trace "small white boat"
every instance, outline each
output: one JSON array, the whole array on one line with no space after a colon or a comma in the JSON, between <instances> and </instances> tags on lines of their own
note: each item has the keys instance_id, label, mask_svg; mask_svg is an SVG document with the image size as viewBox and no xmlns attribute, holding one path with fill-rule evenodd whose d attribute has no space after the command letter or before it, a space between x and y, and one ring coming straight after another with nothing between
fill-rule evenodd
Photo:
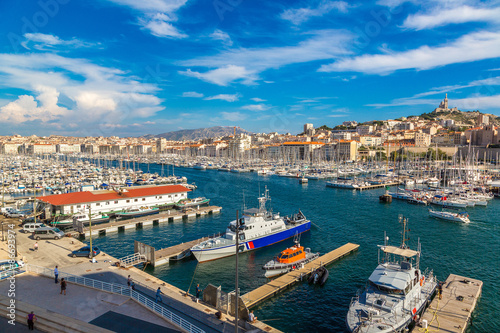
<instances>
[{"instance_id":1,"label":"small white boat","mask_svg":"<svg viewBox=\"0 0 500 333\"><path fill-rule=\"evenodd\" d=\"M430 216L438 218L445 220L448 220L457 222L470 223L469 216L466 212L457 213L442 211L437 211L429 210L429 212Z\"/></svg>"},{"instance_id":2,"label":"small white boat","mask_svg":"<svg viewBox=\"0 0 500 333\"><path fill-rule=\"evenodd\" d=\"M308 178L303 177L299 179L299 183L302 184L307 184L308 182Z\"/></svg>"}]
</instances>

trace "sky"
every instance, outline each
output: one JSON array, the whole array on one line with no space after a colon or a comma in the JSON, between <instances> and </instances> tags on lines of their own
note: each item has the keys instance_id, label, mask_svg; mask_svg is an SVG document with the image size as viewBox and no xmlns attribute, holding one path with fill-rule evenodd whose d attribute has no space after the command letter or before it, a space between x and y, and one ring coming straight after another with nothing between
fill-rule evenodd
<instances>
[{"instance_id":1,"label":"sky","mask_svg":"<svg viewBox=\"0 0 500 333\"><path fill-rule=\"evenodd\" d=\"M431 112L448 92L449 106L465 111L473 110L500 115L500 1L450 0L301 1L285 0L265 1L231 0L19 0L0 2L0 109L0 135L133 136L212 126L237 126L252 132L300 133L305 122L333 127L349 120L364 121L390 119Z\"/></svg>"}]
</instances>

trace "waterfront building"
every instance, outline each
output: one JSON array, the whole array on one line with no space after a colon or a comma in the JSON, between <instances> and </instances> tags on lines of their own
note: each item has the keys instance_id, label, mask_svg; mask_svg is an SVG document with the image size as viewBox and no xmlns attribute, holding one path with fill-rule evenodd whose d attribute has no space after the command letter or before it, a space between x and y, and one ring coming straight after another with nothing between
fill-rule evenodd
<instances>
[{"instance_id":1,"label":"waterfront building","mask_svg":"<svg viewBox=\"0 0 500 333\"><path fill-rule=\"evenodd\" d=\"M332 134L332 138L335 140L351 140L351 137L353 133L348 131L341 131L339 132L333 132Z\"/></svg>"},{"instance_id":2,"label":"waterfront building","mask_svg":"<svg viewBox=\"0 0 500 333\"><path fill-rule=\"evenodd\" d=\"M175 203L182 199L187 199L187 194L190 190L181 185L168 185L164 186L144 186L115 190L105 190L74 192L54 195L44 196L37 198L37 201L47 203L46 214L54 215L61 214L72 214L80 212L88 212L88 208L91 207L93 213L104 213L115 212L134 208L158 206Z\"/></svg>"},{"instance_id":3,"label":"waterfront building","mask_svg":"<svg viewBox=\"0 0 500 333\"><path fill-rule=\"evenodd\" d=\"M313 124L309 123L305 124L304 125L304 134L307 136L313 136L315 134L315 130Z\"/></svg>"},{"instance_id":4,"label":"waterfront building","mask_svg":"<svg viewBox=\"0 0 500 333\"><path fill-rule=\"evenodd\" d=\"M500 140L500 136L498 132L498 128L490 124L483 127L477 127L466 131L465 134L471 145L481 146L485 146L489 144L498 144Z\"/></svg>"},{"instance_id":5,"label":"waterfront building","mask_svg":"<svg viewBox=\"0 0 500 333\"><path fill-rule=\"evenodd\" d=\"M369 135L360 135L359 137L359 141L361 145L366 146L377 146L381 145L382 141L381 137Z\"/></svg>"},{"instance_id":6,"label":"waterfront building","mask_svg":"<svg viewBox=\"0 0 500 333\"><path fill-rule=\"evenodd\" d=\"M416 132L414 138L416 147L428 147L431 143L431 135L426 133L420 132Z\"/></svg>"},{"instance_id":7,"label":"waterfront building","mask_svg":"<svg viewBox=\"0 0 500 333\"><path fill-rule=\"evenodd\" d=\"M23 145L19 143L4 143L2 144L1 145L1 153L4 154L13 155L17 155L19 152L19 147Z\"/></svg>"},{"instance_id":8,"label":"waterfront building","mask_svg":"<svg viewBox=\"0 0 500 333\"><path fill-rule=\"evenodd\" d=\"M56 151L57 153L66 154L77 153L81 152L81 146L76 144L57 144L56 147Z\"/></svg>"},{"instance_id":9,"label":"waterfront building","mask_svg":"<svg viewBox=\"0 0 500 333\"><path fill-rule=\"evenodd\" d=\"M167 140L164 138L158 138L156 142L156 152L159 153L164 153L166 151L167 147Z\"/></svg>"},{"instance_id":10,"label":"waterfront building","mask_svg":"<svg viewBox=\"0 0 500 333\"><path fill-rule=\"evenodd\" d=\"M358 134L361 135L368 135L372 133L373 133L374 129L375 128L371 125L361 125L356 128Z\"/></svg>"},{"instance_id":11,"label":"waterfront building","mask_svg":"<svg viewBox=\"0 0 500 333\"><path fill-rule=\"evenodd\" d=\"M51 154L56 153L56 146L52 144L31 144L26 147L26 154L32 155L35 154Z\"/></svg>"}]
</instances>

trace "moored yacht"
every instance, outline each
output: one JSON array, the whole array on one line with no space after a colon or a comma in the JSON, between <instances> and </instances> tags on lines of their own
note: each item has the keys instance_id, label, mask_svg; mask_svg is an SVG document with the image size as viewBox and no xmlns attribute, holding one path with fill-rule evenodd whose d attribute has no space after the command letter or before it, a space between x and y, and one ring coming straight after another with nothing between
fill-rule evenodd
<instances>
[{"instance_id":1,"label":"moored yacht","mask_svg":"<svg viewBox=\"0 0 500 333\"><path fill-rule=\"evenodd\" d=\"M469 216L466 212L457 213L442 211L437 211L429 210L429 215L436 218L453 221L457 222L470 223Z\"/></svg>"},{"instance_id":2,"label":"moored yacht","mask_svg":"<svg viewBox=\"0 0 500 333\"><path fill-rule=\"evenodd\" d=\"M419 242L417 251L409 249L405 243L407 234L406 224L407 220L400 216L400 221L403 225L402 243L399 247L387 245L387 237L385 237L383 246L379 246L379 251L383 251L378 265L369 278L367 287L362 294L352 299L346 320L348 329L352 332L361 333L377 333L402 332L415 322L417 315L421 314L436 289L437 283L431 271L429 274L422 273L419 266L421 252Z\"/></svg>"},{"instance_id":3,"label":"moored yacht","mask_svg":"<svg viewBox=\"0 0 500 333\"><path fill-rule=\"evenodd\" d=\"M266 207L266 202L270 200L267 187L264 196L258 198L259 204L259 208L253 208L244 211L240 224L239 239L239 252L245 252L250 251L276 243L310 230L311 222L300 212L290 217L283 218L279 214L268 211ZM229 256L234 255L236 250L236 233L237 221L235 220L230 222L224 234L220 236L200 243L192 247L191 251L199 262L209 261Z\"/></svg>"}]
</instances>

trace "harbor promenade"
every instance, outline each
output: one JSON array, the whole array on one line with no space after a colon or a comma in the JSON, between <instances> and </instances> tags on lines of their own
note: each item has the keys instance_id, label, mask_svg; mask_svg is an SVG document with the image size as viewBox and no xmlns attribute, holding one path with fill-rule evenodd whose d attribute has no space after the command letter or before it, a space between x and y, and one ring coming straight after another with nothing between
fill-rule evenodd
<instances>
[{"instance_id":1,"label":"harbor promenade","mask_svg":"<svg viewBox=\"0 0 500 333\"><path fill-rule=\"evenodd\" d=\"M60 272L62 272L95 280L127 286L127 276L130 275L136 286L137 290L147 298L154 300L155 291L160 286L162 293L163 305L194 325L206 332L213 332L234 331L234 318L225 314L221 321L215 317L217 310L202 303L196 303L193 295L188 294L182 290L150 275L135 267L126 269L117 267L115 263L119 260L104 253L99 254L96 258L97 262L93 263L87 258L74 258L70 256L71 251L78 249L85 244L70 237L66 237L59 240L38 240L39 248L38 252L33 250L34 240L19 230L19 221L17 221L16 229L18 256L29 264L46 267L52 271L57 264ZM43 293L59 296L58 287L52 280L39 275L35 276L25 273L17 277L17 281L27 281L31 278L40 279L33 285L38 285L40 281L48 281L40 283L42 287L39 292L42 296L33 295L33 299L43 298ZM243 321L239 321L241 332L249 330L272 332L280 332L265 323L259 322L251 325ZM68 294L65 299L70 299L77 305L83 303L87 304L90 308L106 301L95 299L89 302L85 292L81 294ZM0 259L8 259L6 242L0 242ZM54 308L49 305L57 300L47 297L47 302L39 301L38 305L49 310ZM27 304L30 297L30 288L26 288L27 293L23 296ZM113 301L113 309L119 304L125 304L132 301L128 299L125 303L118 301ZM78 286L69 283L68 291L75 290ZM96 319L101 314L104 310L96 312ZM145 316L143 320L154 323ZM120 314L120 312L109 309L109 311ZM48 283L46 291L43 283ZM104 292L96 292L102 296ZM78 305L82 308L86 309L86 306ZM1 282L0 288L5 288ZM90 318L85 316L85 320Z\"/></svg>"}]
</instances>

